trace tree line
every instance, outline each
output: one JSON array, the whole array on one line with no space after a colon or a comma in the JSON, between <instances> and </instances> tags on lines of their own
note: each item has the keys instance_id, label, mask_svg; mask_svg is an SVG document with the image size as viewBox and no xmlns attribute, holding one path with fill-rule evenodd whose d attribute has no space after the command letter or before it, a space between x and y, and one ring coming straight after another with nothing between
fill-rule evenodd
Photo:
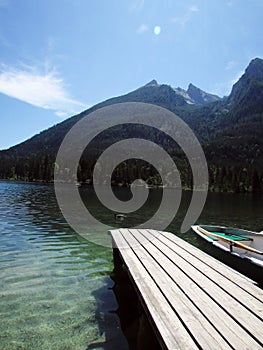
<instances>
[{"instance_id":1,"label":"tree line","mask_svg":"<svg viewBox=\"0 0 263 350\"><path fill-rule=\"evenodd\" d=\"M263 193L263 171L252 166L227 166L208 164L209 178L209 190L216 192L255 193ZM131 159L120 164L116 167L110 178L105 178L102 165L97 164L98 175L95 180L101 184L110 181L113 186L124 186L128 187L137 179L143 179L150 187L161 187L164 185L170 187L175 187L179 185L175 180L177 176L172 172L166 172L164 177L165 185L158 171L152 166L143 160ZM17 160L10 158L2 159L0 163L0 178L6 180L37 182L53 182L54 178L54 170L56 165L54 157L47 155L43 156ZM79 163L77 175L71 173L70 169L65 167L58 170L63 174L63 178L68 182L78 182L82 184L88 184L92 185L93 179L93 172L96 161L93 159L86 159L82 158ZM185 160L176 159L176 163L180 176L183 189L192 189L193 185L193 179L192 170Z\"/></svg>"}]
</instances>

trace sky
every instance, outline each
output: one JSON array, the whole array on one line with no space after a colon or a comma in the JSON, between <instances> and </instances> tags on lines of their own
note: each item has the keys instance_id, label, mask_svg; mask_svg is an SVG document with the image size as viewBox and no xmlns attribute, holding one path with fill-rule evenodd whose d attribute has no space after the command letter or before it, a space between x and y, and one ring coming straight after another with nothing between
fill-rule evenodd
<instances>
[{"instance_id":1,"label":"sky","mask_svg":"<svg viewBox=\"0 0 263 350\"><path fill-rule=\"evenodd\" d=\"M187 89L189 82L208 92L222 96L229 95L232 86L243 73L250 61L256 57L263 58L263 0L82 0L0 0L0 149L5 149L17 144L83 110L106 99L127 93L155 79L160 83Z\"/></svg>"}]
</instances>

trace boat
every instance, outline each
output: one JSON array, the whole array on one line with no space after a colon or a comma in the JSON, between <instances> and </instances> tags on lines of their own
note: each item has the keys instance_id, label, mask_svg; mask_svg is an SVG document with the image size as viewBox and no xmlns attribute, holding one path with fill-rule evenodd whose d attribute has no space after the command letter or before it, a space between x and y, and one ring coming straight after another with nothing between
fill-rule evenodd
<instances>
[{"instance_id":1,"label":"boat","mask_svg":"<svg viewBox=\"0 0 263 350\"><path fill-rule=\"evenodd\" d=\"M193 225L192 230L202 238L211 243L215 246L227 252L240 258L249 260L250 262L259 266L263 268L263 231L259 232L255 232L236 228L221 226L197 225Z\"/></svg>"}]
</instances>

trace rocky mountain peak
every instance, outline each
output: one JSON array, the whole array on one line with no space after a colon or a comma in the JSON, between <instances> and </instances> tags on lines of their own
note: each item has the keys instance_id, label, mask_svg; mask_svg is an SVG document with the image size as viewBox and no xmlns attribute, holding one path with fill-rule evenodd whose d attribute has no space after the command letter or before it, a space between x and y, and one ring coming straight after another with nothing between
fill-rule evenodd
<instances>
[{"instance_id":1,"label":"rocky mountain peak","mask_svg":"<svg viewBox=\"0 0 263 350\"><path fill-rule=\"evenodd\" d=\"M159 86L159 85L157 81L158 80L153 79L153 80L146 84L145 86Z\"/></svg>"},{"instance_id":2,"label":"rocky mountain peak","mask_svg":"<svg viewBox=\"0 0 263 350\"><path fill-rule=\"evenodd\" d=\"M193 103L198 104L203 104L218 101L220 98L218 96L208 93L207 93L194 85L191 82L188 87L187 92Z\"/></svg>"},{"instance_id":3,"label":"rocky mountain peak","mask_svg":"<svg viewBox=\"0 0 263 350\"><path fill-rule=\"evenodd\" d=\"M258 80L263 80L263 59L257 58L256 58L252 60L248 66L245 71L245 75L249 76L250 77L256 78Z\"/></svg>"},{"instance_id":4,"label":"rocky mountain peak","mask_svg":"<svg viewBox=\"0 0 263 350\"><path fill-rule=\"evenodd\" d=\"M259 58L254 58L256 59L253 59L245 70L244 74L241 77L233 86L229 99L230 102L237 102L241 99L243 99L246 94L254 87L252 86L259 83L263 83L263 60Z\"/></svg>"}]
</instances>

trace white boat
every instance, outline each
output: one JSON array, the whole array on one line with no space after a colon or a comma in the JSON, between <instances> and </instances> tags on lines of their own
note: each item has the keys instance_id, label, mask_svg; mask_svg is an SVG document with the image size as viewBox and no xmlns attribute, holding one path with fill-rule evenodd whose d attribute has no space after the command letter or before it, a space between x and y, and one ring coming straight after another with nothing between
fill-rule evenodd
<instances>
[{"instance_id":1,"label":"white boat","mask_svg":"<svg viewBox=\"0 0 263 350\"><path fill-rule=\"evenodd\" d=\"M263 231L259 232L255 232L241 229L221 226L197 225L193 225L192 228L194 232L207 241L219 248L230 253L231 254L241 258L247 259L258 266L263 267Z\"/></svg>"}]
</instances>

